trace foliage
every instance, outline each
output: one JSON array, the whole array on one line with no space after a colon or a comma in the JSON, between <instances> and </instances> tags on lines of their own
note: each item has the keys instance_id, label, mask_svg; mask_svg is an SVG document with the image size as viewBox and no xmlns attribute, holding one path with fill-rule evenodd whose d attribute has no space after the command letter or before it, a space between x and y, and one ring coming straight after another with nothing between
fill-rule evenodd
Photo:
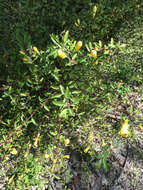
<instances>
[{"instance_id":1,"label":"foliage","mask_svg":"<svg viewBox=\"0 0 143 190\"><path fill-rule=\"evenodd\" d=\"M2 34L5 34L1 42L1 49L2 55L0 59L1 84L0 99L1 103L0 108L1 113L0 120L0 130L1 134L0 143L0 160L5 167L5 170L9 179L6 186L7 189L25 189L34 186L41 188L45 182L45 178L49 180L49 187L54 179L62 180L66 185L70 179L70 174L66 168L67 162L70 157L68 152L68 148L77 149L88 162L96 160L96 169L104 168L107 172L109 168L107 161L108 157L108 146L101 146L100 151L96 152L95 139L95 131L101 140L104 135L108 136L108 129L105 128L104 120L107 116L103 113L114 100L113 93L117 96L128 91L126 84L131 85L134 81L130 80L131 68L134 66L125 64L119 65L116 56L120 51L122 61L122 54L125 50L127 45L110 39L111 33L115 26L123 21L125 16L130 16L133 10L135 4L129 2L119 1L101 1L96 4L97 10L93 13L94 1L84 0L75 2L75 6L71 7L71 3L69 0L58 2L54 0L51 1L45 0L40 1L29 0L11 2L5 0L3 3L4 10L1 17L3 28ZM84 124L87 118L96 117L97 122L91 131L91 125ZM139 86L142 84L141 77L136 77ZM98 126L102 127L97 130ZM138 74L141 74L141 69Z\"/></svg>"}]
</instances>

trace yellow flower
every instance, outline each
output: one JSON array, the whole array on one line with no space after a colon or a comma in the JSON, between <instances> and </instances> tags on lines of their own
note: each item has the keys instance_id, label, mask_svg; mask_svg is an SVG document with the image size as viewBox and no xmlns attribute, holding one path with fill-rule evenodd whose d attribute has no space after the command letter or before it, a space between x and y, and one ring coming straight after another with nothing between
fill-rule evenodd
<instances>
[{"instance_id":1,"label":"yellow flower","mask_svg":"<svg viewBox=\"0 0 143 190\"><path fill-rule=\"evenodd\" d=\"M24 155L25 158L28 156L29 152L27 151Z\"/></svg>"},{"instance_id":2,"label":"yellow flower","mask_svg":"<svg viewBox=\"0 0 143 190\"><path fill-rule=\"evenodd\" d=\"M131 135L129 129L128 120L126 120L122 123L121 128L121 129L118 134L122 136L123 137L129 137Z\"/></svg>"},{"instance_id":3,"label":"yellow flower","mask_svg":"<svg viewBox=\"0 0 143 190\"><path fill-rule=\"evenodd\" d=\"M95 5L93 8L93 12L95 15L97 11L97 7Z\"/></svg>"},{"instance_id":4,"label":"yellow flower","mask_svg":"<svg viewBox=\"0 0 143 190\"><path fill-rule=\"evenodd\" d=\"M69 159L71 157L68 155L64 155L65 160L66 159Z\"/></svg>"},{"instance_id":5,"label":"yellow flower","mask_svg":"<svg viewBox=\"0 0 143 190\"><path fill-rule=\"evenodd\" d=\"M16 155L17 154L17 150L14 148L13 147L10 151L12 155L13 154Z\"/></svg>"},{"instance_id":6,"label":"yellow flower","mask_svg":"<svg viewBox=\"0 0 143 190\"><path fill-rule=\"evenodd\" d=\"M25 53L24 52L20 50L19 52L21 55L25 55Z\"/></svg>"},{"instance_id":7,"label":"yellow flower","mask_svg":"<svg viewBox=\"0 0 143 190\"><path fill-rule=\"evenodd\" d=\"M69 139L65 139L64 143L66 147L67 146L69 146L67 145L71 142L70 141Z\"/></svg>"},{"instance_id":8,"label":"yellow flower","mask_svg":"<svg viewBox=\"0 0 143 190\"><path fill-rule=\"evenodd\" d=\"M90 54L92 57L96 59L97 57L97 51L96 50L92 50Z\"/></svg>"},{"instance_id":9,"label":"yellow flower","mask_svg":"<svg viewBox=\"0 0 143 190\"><path fill-rule=\"evenodd\" d=\"M106 146L106 144L103 138L102 140L102 147Z\"/></svg>"},{"instance_id":10,"label":"yellow flower","mask_svg":"<svg viewBox=\"0 0 143 190\"><path fill-rule=\"evenodd\" d=\"M60 58L65 59L67 57L65 53L60 49L59 49L57 53Z\"/></svg>"},{"instance_id":11,"label":"yellow flower","mask_svg":"<svg viewBox=\"0 0 143 190\"><path fill-rule=\"evenodd\" d=\"M83 44L82 41L78 41L76 44L75 49L75 51L77 51L81 48Z\"/></svg>"},{"instance_id":12,"label":"yellow flower","mask_svg":"<svg viewBox=\"0 0 143 190\"><path fill-rule=\"evenodd\" d=\"M142 132L143 130L143 126L141 125L140 124L139 128Z\"/></svg>"},{"instance_id":13,"label":"yellow flower","mask_svg":"<svg viewBox=\"0 0 143 190\"><path fill-rule=\"evenodd\" d=\"M8 183L8 185L11 184L15 176L14 174L9 180Z\"/></svg>"},{"instance_id":14,"label":"yellow flower","mask_svg":"<svg viewBox=\"0 0 143 190\"><path fill-rule=\"evenodd\" d=\"M33 49L36 53L40 55L40 53L38 49L36 48L38 47L33 47Z\"/></svg>"},{"instance_id":15,"label":"yellow flower","mask_svg":"<svg viewBox=\"0 0 143 190\"><path fill-rule=\"evenodd\" d=\"M36 140L34 142L34 146L37 147L38 147L38 143L40 140L40 133L38 133L37 137L33 139Z\"/></svg>"},{"instance_id":16,"label":"yellow flower","mask_svg":"<svg viewBox=\"0 0 143 190\"><path fill-rule=\"evenodd\" d=\"M90 147L89 145L88 147L87 147L84 149L84 153L87 153L89 151Z\"/></svg>"}]
</instances>

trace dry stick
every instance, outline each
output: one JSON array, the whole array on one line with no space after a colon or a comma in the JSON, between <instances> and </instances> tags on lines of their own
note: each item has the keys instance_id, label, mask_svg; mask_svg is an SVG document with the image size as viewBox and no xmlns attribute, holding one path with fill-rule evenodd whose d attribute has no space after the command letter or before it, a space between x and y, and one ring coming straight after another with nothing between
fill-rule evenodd
<instances>
[{"instance_id":1,"label":"dry stick","mask_svg":"<svg viewBox=\"0 0 143 190\"><path fill-rule=\"evenodd\" d=\"M39 106L38 108L34 110L30 116L24 121L23 122L20 128L19 126L17 130L16 128L16 131L14 131L9 135L7 139L0 143L0 147L1 146L6 143L8 142L9 138L10 138L15 134L16 134L18 130L21 130L25 123L32 118L35 113L39 110ZM51 96L55 94L55 93L51 94L42 104L43 107L48 101Z\"/></svg>"}]
</instances>

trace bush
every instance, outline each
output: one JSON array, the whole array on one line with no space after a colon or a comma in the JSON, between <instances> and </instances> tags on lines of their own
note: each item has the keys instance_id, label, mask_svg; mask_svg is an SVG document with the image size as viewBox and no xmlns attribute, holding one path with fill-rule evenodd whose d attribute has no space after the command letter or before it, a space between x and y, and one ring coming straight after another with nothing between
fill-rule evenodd
<instances>
[{"instance_id":1,"label":"bush","mask_svg":"<svg viewBox=\"0 0 143 190\"><path fill-rule=\"evenodd\" d=\"M71 176L66 169L66 162L69 157L68 152L68 146L79 151L90 160L96 158L100 160L97 163L97 169L103 165L104 169L108 171L108 166L106 159L108 156L106 146L102 148L102 152L100 156L95 150L95 145L92 132L89 127L82 128L83 122L87 118L96 117L98 121L97 125L104 125L104 111L108 108L107 104L112 102L113 96L112 94L117 91L119 80L126 80L124 72L127 72L128 67L124 64L120 69L117 62L111 62L117 52L125 48L125 44L115 43L113 39L109 40L110 33L115 26L124 19L123 16L132 11L133 4L128 4L128 9L124 6L121 11L120 6L124 5L124 0L120 2L119 7L116 6L117 2L108 1L97 3L97 11L95 16L93 13L94 2L86 0L82 1L76 1L74 7L71 7L70 1L58 2L54 1L30 1L12 2L4 1L4 10L1 16L3 27L3 34L6 34L2 40L1 75L1 104L0 109L2 114L0 119L1 125L1 133L2 137L0 154L2 163L5 164L5 170L8 174L9 180L6 188L28 188L33 185L38 186L42 186L45 182L45 175L49 180L49 184L54 178L63 179L65 185ZM79 128L83 141L79 145L74 132L75 128ZM12 161L12 167L7 163ZM101 136L105 133L100 130ZM37 176L41 179L39 183ZM121 92L126 91L125 87ZM89 141L88 136L92 138ZM64 172L67 172L65 177Z\"/></svg>"}]
</instances>

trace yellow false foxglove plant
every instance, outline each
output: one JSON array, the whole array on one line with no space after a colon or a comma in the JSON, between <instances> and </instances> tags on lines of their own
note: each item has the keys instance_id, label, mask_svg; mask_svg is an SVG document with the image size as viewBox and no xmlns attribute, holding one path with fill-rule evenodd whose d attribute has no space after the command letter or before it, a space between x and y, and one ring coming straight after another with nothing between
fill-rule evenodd
<instances>
[{"instance_id":1,"label":"yellow false foxglove plant","mask_svg":"<svg viewBox=\"0 0 143 190\"><path fill-rule=\"evenodd\" d=\"M123 137L127 137L131 136L129 129L128 120L126 120L122 123L121 128L118 134L122 136Z\"/></svg>"},{"instance_id":2,"label":"yellow false foxglove plant","mask_svg":"<svg viewBox=\"0 0 143 190\"><path fill-rule=\"evenodd\" d=\"M77 51L81 48L83 44L82 41L78 41L76 44L75 49L75 51Z\"/></svg>"},{"instance_id":3,"label":"yellow false foxglove plant","mask_svg":"<svg viewBox=\"0 0 143 190\"><path fill-rule=\"evenodd\" d=\"M60 49L57 51L58 56L63 59L65 59L67 57L65 53Z\"/></svg>"}]
</instances>

